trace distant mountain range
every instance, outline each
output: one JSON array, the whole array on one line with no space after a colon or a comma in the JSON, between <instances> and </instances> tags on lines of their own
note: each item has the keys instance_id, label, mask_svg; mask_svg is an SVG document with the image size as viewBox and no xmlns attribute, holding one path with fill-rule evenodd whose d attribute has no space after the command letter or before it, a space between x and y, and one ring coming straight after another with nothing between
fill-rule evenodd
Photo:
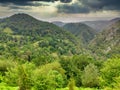
<instances>
[{"instance_id":1,"label":"distant mountain range","mask_svg":"<svg viewBox=\"0 0 120 90\"><path fill-rule=\"evenodd\" d=\"M110 26L108 25L111 25L117 21L119 21L120 19L120 18L115 18L111 20L103 20L91 21L77 22L75 23L82 23L87 25L95 30L97 31L95 32L100 32L106 28ZM69 23L65 23L58 21L54 21L56 22L51 22L54 24L60 27L62 27L66 24L67 24Z\"/></svg>"},{"instance_id":2,"label":"distant mountain range","mask_svg":"<svg viewBox=\"0 0 120 90\"><path fill-rule=\"evenodd\" d=\"M110 26L108 25L114 24L112 23L116 23L115 22L120 20L120 18L116 18L111 20L97 21L89 21L81 22L91 27L97 31L98 32L100 32L106 28Z\"/></svg>"},{"instance_id":3,"label":"distant mountain range","mask_svg":"<svg viewBox=\"0 0 120 90\"><path fill-rule=\"evenodd\" d=\"M119 54L120 52L120 18L116 18L108 21L107 20L105 21L87 21L80 23L82 22L78 23L67 23L62 27L66 30L70 32L76 36L80 42L82 42L83 45L87 48L89 48L92 53L91 54L95 56L103 57L107 56L105 57L110 57L114 54Z\"/></svg>"},{"instance_id":4,"label":"distant mountain range","mask_svg":"<svg viewBox=\"0 0 120 90\"><path fill-rule=\"evenodd\" d=\"M97 31L97 32L101 32L105 27L106 29L107 24L108 26L109 21L84 21L86 22L81 22L91 27Z\"/></svg>"},{"instance_id":5,"label":"distant mountain range","mask_svg":"<svg viewBox=\"0 0 120 90\"><path fill-rule=\"evenodd\" d=\"M60 27L62 27L67 23L64 23L59 21L56 21L52 22L52 23Z\"/></svg>"}]
</instances>

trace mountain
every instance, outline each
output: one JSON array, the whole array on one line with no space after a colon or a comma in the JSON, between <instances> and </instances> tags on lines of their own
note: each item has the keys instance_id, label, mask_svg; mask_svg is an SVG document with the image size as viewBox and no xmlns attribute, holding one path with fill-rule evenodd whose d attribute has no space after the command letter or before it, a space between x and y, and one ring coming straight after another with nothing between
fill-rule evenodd
<instances>
[{"instance_id":1,"label":"mountain","mask_svg":"<svg viewBox=\"0 0 120 90\"><path fill-rule=\"evenodd\" d=\"M106 28L100 33L97 35L96 36L92 41L91 41L89 46L94 54L99 54L96 56L101 56L102 57L107 56L105 57L110 57L114 54L120 54L120 20L118 20L115 22L111 25L110 25Z\"/></svg>"},{"instance_id":2,"label":"mountain","mask_svg":"<svg viewBox=\"0 0 120 90\"><path fill-rule=\"evenodd\" d=\"M115 19L110 20L110 22L116 22L120 20L119 16L118 18L113 18Z\"/></svg>"},{"instance_id":3,"label":"mountain","mask_svg":"<svg viewBox=\"0 0 120 90\"><path fill-rule=\"evenodd\" d=\"M82 23L70 23L66 24L62 27L67 30L76 36L79 40L81 42L84 44L88 44L90 40L92 40L93 39L95 34L96 34L95 30L90 27L89 26Z\"/></svg>"},{"instance_id":4,"label":"mountain","mask_svg":"<svg viewBox=\"0 0 120 90\"><path fill-rule=\"evenodd\" d=\"M84 21L86 22L81 22L91 27L97 31L98 33L101 32L105 27L106 29L107 24L108 26L109 21Z\"/></svg>"},{"instance_id":5,"label":"mountain","mask_svg":"<svg viewBox=\"0 0 120 90\"><path fill-rule=\"evenodd\" d=\"M108 22L107 28L108 27L116 22L120 20L120 18L115 18L111 20Z\"/></svg>"},{"instance_id":6,"label":"mountain","mask_svg":"<svg viewBox=\"0 0 120 90\"><path fill-rule=\"evenodd\" d=\"M77 39L70 33L62 29L51 23L40 21L36 19L31 16L21 13L23 14L16 14L9 17L5 18L0 21L0 56L9 56L18 57L26 55L31 54L31 57L37 57L37 54L40 55L40 52L47 54L47 53L51 54L53 53L59 55L71 55L77 53L78 53L80 45L78 43Z\"/></svg>"},{"instance_id":7,"label":"mountain","mask_svg":"<svg viewBox=\"0 0 120 90\"><path fill-rule=\"evenodd\" d=\"M66 24L64 23L59 21L56 21L52 22L52 23L60 27L62 27Z\"/></svg>"},{"instance_id":8,"label":"mountain","mask_svg":"<svg viewBox=\"0 0 120 90\"><path fill-rule=\"evenodd\" d=\"M97 21L89 21L81 22L91 27L97 31L98 33L102 31L111 25L115 23L115 22L120 20L119 16L118 18L115 18L111 20L107 20Z\"/></svg>"}]
</instances>

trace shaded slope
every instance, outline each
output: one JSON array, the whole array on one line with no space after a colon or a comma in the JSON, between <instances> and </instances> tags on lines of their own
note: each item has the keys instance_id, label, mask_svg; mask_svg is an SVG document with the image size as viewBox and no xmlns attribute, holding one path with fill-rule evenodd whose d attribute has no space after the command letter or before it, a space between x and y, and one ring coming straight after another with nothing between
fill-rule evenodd
<instances>
[{"instance_id":1,"label":"shaded slope","mask_svg":"<svg viewBox=\"0 0 120 90\"><path fill-rule=\"evenodd\" d=\"M98 56L103 56L110 57L115 54L120 54L120 20L119 20L115 22L111 25L105 29L103 30L105 31L103 31L97 35L96 36L92 41L91 40L90 47L91 49L94 54L98 54Z\"/></svg>"},{"instance_id":2,"label":"shaded slope","mask_svg":"<svg viewBox=\"0 0 120 90\"><path fill-rule=\"evenodd\" d=\"M52 23L60 27L62 27L66 24L64 23L59 21L56 21L52 22Z\"/></svg>"},{"instance_id":3,"label":"shaded slope","mask_svg":"<svg viewBox=\"0 0 120 90\"><path fill-rule=\"evenodd\" d=\"M90 27L84 24L80 23L69 23L63 26L63 28L67 30L76 36L79 40L80 41L84 44L88 44L90 40L92 40L93 39L96 32L94 31L96 30L94 30Z\"/></svg>"},{"instance_id":4,"label":"shaded slope","mask_svg":"<svg viewBox=\"0 0 120 90\"><path fill-rule=\"evenodd\" d=\"M88 21L82 22L85 24L91 27L97 31L98 33L102 31L111 25L120 20L120 18L115 18L111 20L105 20L99 21L101 20L97 21Z\"/></svg>"}]
</instances>

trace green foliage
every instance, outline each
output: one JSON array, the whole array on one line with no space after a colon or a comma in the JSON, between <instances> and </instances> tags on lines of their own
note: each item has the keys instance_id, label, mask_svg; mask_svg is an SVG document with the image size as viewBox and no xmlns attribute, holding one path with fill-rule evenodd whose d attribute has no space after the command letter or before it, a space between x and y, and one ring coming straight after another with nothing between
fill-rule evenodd
<instances>
[{"instance_id":1,"label":"green foliage","mask_svg":"<svg viewBox=\"0 0 120 90\"><path fill-rule=\"evenodd\" d=\"M14 32L8 27L7 27L2 31L8 34L12 34Z\"/></svg>"},{"instance_id":2,"label":"green foliage","mask_svg":"<svg viewBox=\"0 0 120 90\"><path fill-rule=\"evenodd\" d=\"M34 87L35 89L36 90L55 90L55 82L50 79L50 78L44 75L40 75L36 78L35 83Z\"/></svg>"},{"instance_id":3,"label":"green foliage","mask_svg":"<svg viewBox=\"0 0 120 90\"><path fill-rule=\"evenodd\" d=\"M95 30L88 26L84 24L80 23L70 23L66 24L62 27L74 34L79 40L80 41L85 45L91 41L89 40L92 40L93 39L95 34Z\"/></svg>"},{"instance_id":4,"label":"green foliage","mask_svg":"<svg viewBox=\"0 0 120 90\"><path fill-rule=\"evenodd\" d=\"M116 81L114 79L119 77L120 75L120 61L119 63L120 59L120 58L116 57L117 58L108 59L104 64L102 69L101 70L101 78L102 76L101 82L102 86L114 86L112 84Z\"/></svg>"},{"instance_id":5,"label":"green foliage","mask_svg":"<svg viewBox=\"0 0 120 90\"><path fill-rule=\"evenodd\" d=\"M82 84L81 79L82 71L84 70L84 66L85 67L90 63L94 63L94 61L90 56L82 55L76 55L74 56L70 58L71 57L63 58L60 60L60 63L63 68L63 70L64 68L66 72L65 73L67 77L67 79L71 79L69 78L74 77L76 84L76 86L81 86ZM67 84L67 81L66 82Z\"/></svg>"},{"instance_id":6,"label":"green foliage","mask_svg":"<svg viewBox=\"0 0 120 90\"><path fill-rule=\"evenodd\" d=\"M76 38L70 33L66 31L61 28L57 27L57 26L50 23L40 21L26 14L16 14L8 18L3 19L1 23L5 23L4 24L0 24L0 45L0 53L1 57L9 58L11 56L18 60L18 59L23 61L32 61L37 65L46 64L46 62L48 63L52 62L52 60L47 62L47 59L52 57L49 56L53 53L55 53L59 56L60 55L66 55L66 56L75 54L80 52L80 47ZM43 59L44 61L43 63L42 61ZM41 59L41 63L40 62Z\"/></svg>"},{"instance_id":7,"label":"green foliage","mask_svg":"<svg viewBox=\"0 0 120 90\"><path fill-rule=\"evenodd\" d=\"M42 66L38 69L36 69L33 75L35 85L34 83L34 86L35 90L54 90L55 88L59 88L63 87L64 82L63 77L63 73L64 73L62 69L60 67L59 63L50 63L52 64L47 64L43 66Z\"/></svg>"},{"instance_id":8,"label":"green foliage","mask_svg":"<svg viewBox=\"0 0 120 90\"><path fill-rule=\"evenodd\" d=\"M21 75L17 78L19 78L18 84L19 88L19 90L29 90L31 88L32 82L32 81L29 74L26 72L24 67L23 66L19 66L18 69L18 74Z\"/></svg>"},{"instance_id":9,"label":"green foliage","mask_svg":"<svg viewBox=\"0 0 120 90\"><path fill-rule=\"evenodd\" d=\"M4 82L3 81L3 76L0 72L0 83Z\"/></svg>"},{"instance_id":10,"label":"green foliage","mask_svg":"<svg viewBox=\"0 0 120 90\"><path fill-rule=\"evenodd\" d=\"M9 68L7 72L6 71L5 81L6 83L12 86L19 86L19 89L22 90L29 90L31 87L33 83L32 78L31 80L32 76L33 73L32 73L34 69L34 64L30 63L26 63L22 65L20 65L16 64L16 66L12 68Z\"/></svg>"},{"instance_id":11,"label":"green foliage","mask_svg":"<svg viewBox=\"0 0 120 90\"><path fill-rule=\"evenodd\" d=\"M58 27L50 23L40 21L26 14L16 14L12 16L1 20L0 21L0 90L57 90L91 90L91 88L82 88L84 86L87 87L94 87L98 86L98 88L112 89L119 90L120 86L120 69L119 44L119 28L116 29L116 27L119 27L119 23L111 28L111 29L105 32L100 33L100 37L99 35L95 37L95 41L93 40L90 44L89 51L87 45L94 36L95 32L89 27L83 24L71 24L67 26L73 34ZM92 58L90 54L96 58L101 58L106 59L104 58L114 57L106 61L97 61ZM112 32L114 28L116 33ZM74 33L77 37L77 38L73 35ZM101 72L99 75L99 68ZM101 70L101 68L103 62L103 66ZM75 27L70 27L73 25ZM78 89L77 87L82 87ZM99 85L100 82L101 88ZM112 37L111 39L111 35L113 35ZM108 37L105 36L108 35ZM99 76L99 81L98 79ZM75 78L73 79L70 78Z\"/></svg>"},{"instance_id":12,"label":"green foliage","mask_svg":"<svg viewBox=\"0 0 120 90\"><path fill-rule=\"evenodd\" d=\"M9 60L0 60L0 72L3 76L7 70L7 68L9 68L13 66L13 61L11 60L7 61Z\"/></svg>"},{"instance_id":13,"label":"green foliage","mask_svg":"<svg viewBox=\"0 0 120 90\"><path fill-rule=\"evenodd\" d=\"M75 90L75 80L71 78L69 81L68 86L69 90Z\"/></svg>"},{"instance_id":14,"label":"green foliage","mask_svg":"<svg viewBox=\"0 0 120 90\"><path fill-rule=\"evenodd\" d=\"M106 58L111 58L113 54L119 54L120 52L120 22L119 20L113 23L113 24L109 26L109 29L108 27L106 28L101 32L96 35L96 36L89 44L90 51L92 51L92 54L97 58L103 59L106 60Z\"/></svg>"},{"instance_id":15,"label":"green foliage","mask_svg":"<svg viewBox=\"0 0 120 90\"><path fill-rule=\"evenodd\" d=\"M90 63L90 64L86 66L83 72L82 77L81 76L83 86L90 87L94 87L98 86L99 82L98 76L99 78L99 72L96 66L95 65Z\"/></svg>"},{"instance_id":16,"label":"green foliage","mask_svg":"<svg viewBox=\"0 0 120 90\"><path fill-rule=\"evenodd\" d=\"M55 81L56 87L57 88L62 88L64 84L64 80L63 75L59 72L55 70L51 70L48 75L50 79L51 77L52 81Z\"/></svg>"}]
</instances>

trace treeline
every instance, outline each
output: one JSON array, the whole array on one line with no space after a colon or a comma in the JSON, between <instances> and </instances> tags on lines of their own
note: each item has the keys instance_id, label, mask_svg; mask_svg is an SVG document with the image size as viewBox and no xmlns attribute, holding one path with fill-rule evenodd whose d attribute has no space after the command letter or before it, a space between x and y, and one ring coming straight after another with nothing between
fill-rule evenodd
<instances>
[{"instance_id":1,"label":"treeline","mask_svg":"<svg viewBox=\"0 0 120 90\"><path fill-rule=\"evenodd\" d=\"M55 90L58 88L62 88L69 87L69 90L73 90L71 88L75 89L74 88L75 86L80 87L88 87L100 89L111 90L119 90L120 80L120 62L119 64L120 57L118 56L112 58L105 61L101 60L95 60L91 57L88 55L74 55L76 56L68 57L63 57L57 58L54 60L48 56L40 56L42 57L38 59L40 60L38 61L35 60L27 62L29 61L24 62L19 60L14 60L11 58L10 58L7 60L0 60L0 83L4 83L9 86L18 87L19 87L19 90L32 90L30 89L37 90Z\"/></svg>"}]
</instances>

